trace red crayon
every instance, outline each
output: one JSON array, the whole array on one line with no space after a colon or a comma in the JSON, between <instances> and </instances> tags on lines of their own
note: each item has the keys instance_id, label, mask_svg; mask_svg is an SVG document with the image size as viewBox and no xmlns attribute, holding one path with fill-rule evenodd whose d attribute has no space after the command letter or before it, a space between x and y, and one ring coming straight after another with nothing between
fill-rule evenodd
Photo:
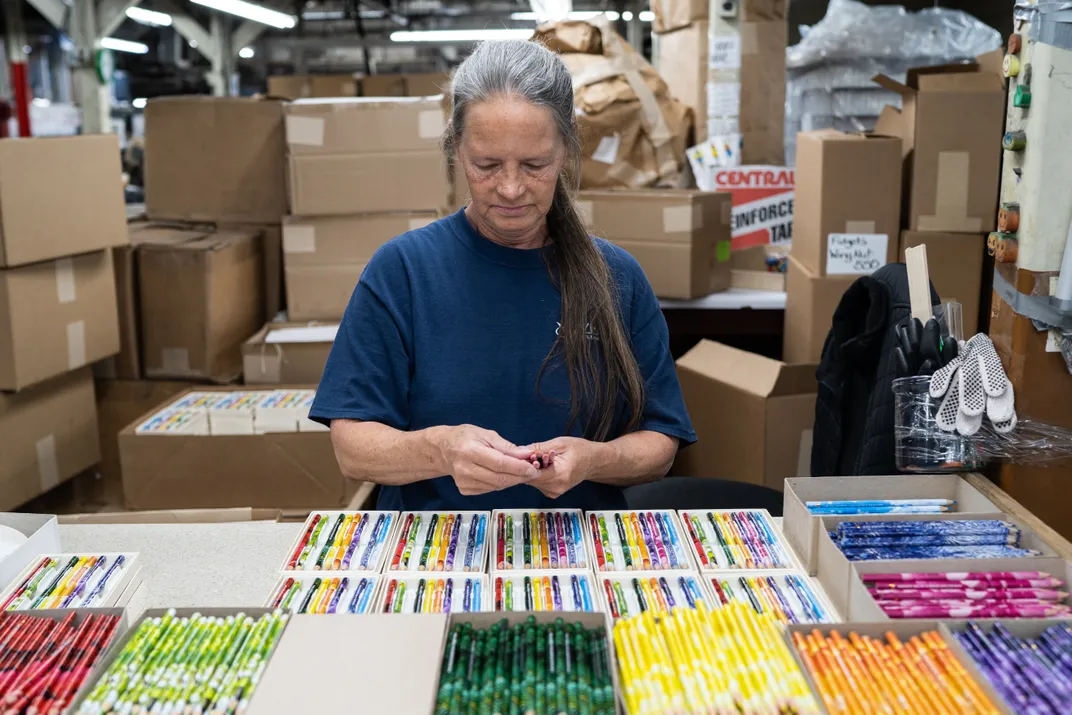
<instances>
[{"instance_id":1,"label":"red crayon","mask_svg":"<svg viewBox=\"0 0 1072 715\"><path fill-rule=\"evenodd\" d=\"M292 555L287 567L289 571L297 568L297 562L302 552L307 544L316 525L321 519L325 519L328 517L317 514L312 521L303 536Z\"/></svg>"},{"instance_id":2,"label":"red crayon","mask_svg":"<svg viewBox=\"0 0 1072 715\"><path fill-rule=\"evenodd\" d=\"M398 581L393 578L389 583L386 595L383 611L385 613L389 613L396 589Z\"/></svg>"},{"instance_id":3,"label":"red crayon","mask_svg":"<svg viewBox=\"0 0 1072 715\"><path fill-rule=\"evenodd\" d=\"M399 566L404 550L414 517L412 513L408 515L401 532L402 535L399 540L392 560L390 568L394 569Z\"/></svg>"},{"instance_id":4,"label":"red crayon","mask_svg":"<svg viewBox=\"0 0 1072 715\"><path fill-rule=\"evenodd\" d=\"M279 591L277 596L273 603L272 609L278 608L286 594L289 592L294 583L294 578L288 578Z\"/></svg>"},{"instance_id":5,"label":"red crayon","mask_svg":"<svg viewBox=\"0 0 1072 715\"><path fill-rule=\"evenodd\" d=\"M620 614L612 588L609 580L604 580L604 587L608 601L608 605L611 611L612 618L619 618Z\"/></svg>"},{"instance_id":6,"label":"red crayon","mask_svg":"<svg viewBox=\"0 0 1072 715\"><path fill-rule=\"evenodd\" d=\"M687 514L684 522L690 535L690 536L694 543L695 550L704 566L708 566L710 562L698 536L695 529L695 526Z\"/></svg>"},{"instance_id":7,"label":"red crayon","mask_svg":"<svg viewBox=\"0 0 1072 715\"><path fill-rule=\"evenodd\" d=\"M605 566L605 559L602 541L600 535L597 518L594 514L590 514L590 522L592 530L593 539L598 568L600 570L604 570Z\"/></svg>"},{"instance_id":8,"label":"red crayon","mask_svg":"<svg viewBox=\"0 0 1072 715\"><path fill-rule=\"evenodd\" d=\"M51 562L50 557L45 557L20 585L4 602L0 607L0 611L6 611L9 605L22 595L37 574Z\"/></svg>"},{"instance_id":9,"label":"red crayon","mask_svg":"<svg viewBox=\"0 0 1072 715\"><path fill-rule=\"evenodd\" d=\"M503 611L503 583L502 579L497 577L495 585L495 611ZM502 518L501 514L499 518Z\"/></svg>"},{"instance_id":10,"label":"red crayon","mask_svg":"<svg viewBox=\"0 0 1072 715\"><path fill-rule=\"evenodd\" d=\"M729 603L729 600L723 590L718 580L719 579L711 579L711 583L717 596L724 605Z\"/></svg>"}]
</instances>

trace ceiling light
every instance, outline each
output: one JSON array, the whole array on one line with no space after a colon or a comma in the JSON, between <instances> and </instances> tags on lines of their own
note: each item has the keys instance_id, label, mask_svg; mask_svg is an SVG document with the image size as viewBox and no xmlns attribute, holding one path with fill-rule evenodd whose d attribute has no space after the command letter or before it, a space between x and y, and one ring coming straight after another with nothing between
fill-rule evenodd
<instances>
[{"instance_id":1,"label":"ceiling light","mask_svg":"<svg viewBox=\"0 0 1072 715\"><path fill-rule=\"evenodd\" d=\"M132 106L137 109L145 109L147 102L147 98L136 98L132 100Z\"/></svg>"},{"instance_id":2,"label":"ceiling light","mask_svg":"<svg viewBox=\"0 0 1072 715\"><path fill-rule=\"evenodd\" d=\"M621 14L622 21L630 22L633 18L633 13L630 11L626 11Z\"/></svg>"},{"instance_id":3,"label":"ceiling light","mask_svg":"<svg viewBox=\"0 0 1072 715\"><path fill-rule=\"evenodd\" d=\"M244 47L239 50L238 55L241 58L246 59L254 58L255 52L252 47Z\"/></svg>"},{"instance_id":4,"label":"ceiling light","mask_svg":"<svg viewBox=\"0 0 1072 715\"><path fill-rule=\"evenodd\" d=\"M638 16L640 21L645 22L652 22L654 19L654 13L651 11L641 11Z\"/></svg>"},{"instance_id":5,"label":"ceiling light","mask_svg":"<svg viewBox=\"0 0 1072 715\"><path fill-rule=\"evenodd\" d=\"M126 9L126 16L131 19L141 24L152 26L172 26L172 19L170 15L165 13L150 10L135 6Z\"/></svg>"},{"instance_id":6,"label":"ceiling light","mask_svg":"<svg viewBox=\"0 0 1072 715\"><path fill-rule=\"evenodd\" d=\"M149 48L146 44L109 37L101 38L99 43L101 48L117 51L139 54L145 54L149 52Z\"/></svg>"},{"instance_id":7,"label":"ceiling light","mask_svg":"<svg viewBox=\"0 0 1072 715\"><path fill-rule=\"evenodd\" d=\"M619 14L614 11L572 11L567 14L566 20L570 20L583 21L590 20L602 15L605 15L609 21L615 21L619 18ZM544 22L548 20L548 16L538 14L534 12L515 12L510 15L511 20Z\"/></svg>"},{"instance_id":8,"label":"ceiling light","mask_svg":"<svg viewBox=\"0 0 1072 715\"><path fill-rule=\"evenodd\" d=\"M192 0L194 3L281 29L293 28L296 24L296 19L291 15L276 11L263 6L241 0Z\"/></svg>"},{"instance_id":9,"label":"ceiling light","mask_svg":"<svg viewBox=\"0 0 1072 715\"><path fill-rule=\"evenodd\" d=\"M474 42L489 40L519 39L524 40L530 39L535 31L531 29L473 29L469 30L440 30L418 31L398 31L391 33L390 38L394 42L435 42L454 43Z\"/></svg>"}]
</instances>

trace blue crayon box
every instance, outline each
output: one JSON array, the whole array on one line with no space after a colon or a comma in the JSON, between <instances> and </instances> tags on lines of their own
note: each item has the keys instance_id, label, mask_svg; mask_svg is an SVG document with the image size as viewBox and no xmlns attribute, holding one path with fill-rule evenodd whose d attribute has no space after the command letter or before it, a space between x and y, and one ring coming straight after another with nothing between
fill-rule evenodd
<instances>
[{"instance_id":1,"label":"blue crayon box","mask_svg":"<svg viewBox=\"0 0 1072 715\"><path fill-rule=\"evenodd\" d=\"M492 512L493 537L489 545L490 572L524 569L589 569L595 567L584 533L585 516L580 509L516 509L512 510L496 510ZM526 536L529 547L526 560Z\"/></svg>"},{"instance_id":2,"label":"blue crayon box","mask_svg":"<svg viewBox=\"0 0 1072 715\"><path fill-rule=\"evenodd\" d=\"M379 572L383 569L398 528L399 514L394 511L355 511L319 510L310 513L296 538L286 553L280 572Z\"/></svg>"},{"instance_id":3,"label":"blue crayon box","mask_svg":"<svg viewBox=\"0 0 1072 715\"><path fill-rule=\"evenodd\" d=\"M588 569L559 569L555 570L514 570L494 572L490 577L491 591L489 595L493 610L503 612L530 612L547 611L570 612L602 612L605 606L599 596L595 579Z\"/></svg>"},{"instance_id":4,"label":"blue crayon box","mask_svg":"<svg viewBox=\"0 0 1072 715\"><path fill-rule=\"evenodd\" d=\"M591 567L597 572L623 571L692 569L696 568L687 537L675 512L668 510L611 510L607 511L590 511L585 514L584 530L591 556Z\"/></svg>"},{"instance_id":5,"label":"blue crayon box","mask_svg":"<svg viewBox=\"0 0 1072 715\"><path fill-rule=\"evenodd\" d=\"M648 611L663 613L678 607L694 607L699 600L711 604L711 596L700 575L692 570L643 571L604 573L598 575L597 582L603 610L613 619L635 616Z\"/></svg>"},{"instance_id":6,"label":"blue crayon box","mask_svg":"<svg viewBox=\"0 0 1072 715\"><path fill-rule=\"evenodd\" d=\"M486 511L458 511L454 512L416 511L399 514L399 528L389 549L385 573L406 572L417 574L424 572L441 573L485 573L488 558L489 544L494 537L490 513Z\"/></svg>"},{"instance_id":7,"label":"blue crayon box","mask_svg":"<svg viewBox=\"0 0 1072 715\"><path fill-rule=\"evenodd\" d=\"M264 604L265 608L279 608L294 614L360 614L372 612L376 606L382 576L369 572L325 572L321 574L301 573L284 573L273 588Z\"/></svg>"},{"instance_id":8,"label":"blue crayon box","mask_svg":"<svg viewBox=\"0 0 1072 715\"><path fill-rule=\"evenodd\" d=\"M55 553L36 556L8 586L0 596L0 606L5 610L27 610L69 608L97 608L125 606L131 602L142 583L141 565L136 552L98 552L94 553Z\"/></svg>"},{"instance_id":9,"label":"blue crayon box","mask_svg":"<svg viewBox=\"0 0 1072 715\"><path fill-rule=\"evenodd\" d=\"M772 570L799 569L800 565L791 547L766 509L719 510L715 508L679 511L687 544L701 571Z\"/></svg>"},{"instance_id":10,"label":"blue crayon box","mask_svg":"<svg viewBox=\"0 0 1072 715\"><path fill-rule=\"evenodd\" d=\"M393 574L387 573L382 576L383 581L377 600L376 613L465 613L493 610L493 599L489 591L489 578L483 574L446 573L412 574Z\"/></svg>"}]
</instances>

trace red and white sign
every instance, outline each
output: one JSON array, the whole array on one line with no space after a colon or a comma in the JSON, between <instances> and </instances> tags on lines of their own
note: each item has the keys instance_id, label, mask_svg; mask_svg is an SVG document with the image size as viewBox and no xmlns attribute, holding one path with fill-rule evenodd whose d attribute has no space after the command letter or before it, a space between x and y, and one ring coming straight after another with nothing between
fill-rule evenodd
<instances>
[{"instance_id":1,"label":"red and white sign","mask_svg":"<svg viewBox=\"0 0 1072 715\"><path fill-rule=\"evenodd\" d=\"M730 192L733 196L732 227L732 250L763 244L789 244L792 238L794 186L794 172L791 168L776 166L717 167L713 172L713 190Z\"/></svg>"}]
</instances>

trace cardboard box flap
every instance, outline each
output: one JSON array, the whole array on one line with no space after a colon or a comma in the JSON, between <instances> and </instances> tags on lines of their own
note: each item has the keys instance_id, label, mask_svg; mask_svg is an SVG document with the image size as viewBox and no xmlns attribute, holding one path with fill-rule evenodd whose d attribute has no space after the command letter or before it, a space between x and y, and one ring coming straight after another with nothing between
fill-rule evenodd
<instances>
[{"instance_id":1,"label":"cardboard box flap","mask_svg":"<svg viewBox=\"0 0 1072 715\"><path fill-rule=\"evenodd\" d=\"M912 128L906 120L901 110L888 104L882 110L875 126L874 133L880 135L896 137L902 139L902 158L906 157L912 149Z\"/></svg>"},{"instance_id":2,"label":"cardboard box flap","mask_svg":"<svg viewBox=\"0 0 1072 715\"><path fill-rule=\"evenodd\" d=\"M872 77L873 82L886 89L901 95L907 98L915 96L915 90L907 85L896 81L884 74L879 74Z\"/></svg>"},{"instance_id":3,"label":"cardboard box flap","mask_svg":"<svg viewBox=\"0 0 1072 715\"><path fill-rule=\"evenodd\" d=\"M988 92L1002 89L1003 85L999 77L987 73L980 72L971 74L957 73L951 73L920 76L920 91L925 92L929 91L954 92Z\"/></svg>"},{"instance_id":4,"label":"cardboard box flap","mask_svg":"<svg viewBox=\"0 0 1072 715\"><path fill-rule=\"evenodd\" d=\"M209 235L209 231L197 231L167 227L149 226L130 232L130 240L132 245L147 248L159 247L168 248L175 247L190 242L198 241Z\"/></svg>"},{"instance_id":5,"label":"cardboard box flap","mask_svg":"<svg viewBox=\"0 0 1072 715\"><path fill-rule=\"evenodd\" d=\"M678 367L690 370L705 377L729 384L743 391L762 397L771 395L777 384L781 372L786 366L782 363L760 355L741 350L719 343L704 339L690 350L677 361Z\"/></svg>"},{"instance_id":6,"label":"cardboard box flap","mask_svg":"<svg viewBox=\"0 0 1072 715\"><path fill-rule=\"evenodd\" d=\"M807 363L787 365L783 364L769 396L779 396L803 394L815 394L817 390L817 380L816 373L818 365Z\"/></svg>"},{"instance_id":7,"label":"cardboard box flap","mask_svg":"<svg viewBox=\"0 0 1072 715\"><path fill-rule=\"evenodd\" d=\"M917 90L922 89L920 82L921 78L931 75L956 74L976 72L979 70L979 65L973 61L972 62L952 63L921 67L910 68L906 74L906 81L909 87Z\"/></svg>"}]
</instances>

